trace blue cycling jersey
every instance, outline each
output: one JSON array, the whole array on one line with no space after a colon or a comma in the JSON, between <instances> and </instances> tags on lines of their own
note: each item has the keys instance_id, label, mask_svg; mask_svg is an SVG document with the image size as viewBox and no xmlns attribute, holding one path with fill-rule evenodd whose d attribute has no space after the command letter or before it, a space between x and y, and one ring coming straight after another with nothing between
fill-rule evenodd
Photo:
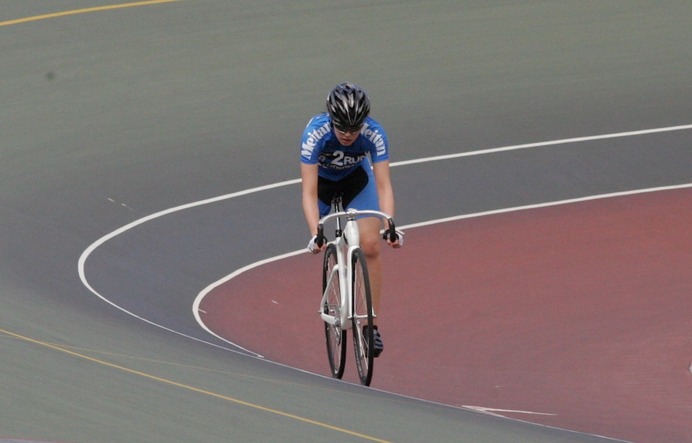
<instances>
[{"instance_id":1,"label":"blue cycling jersey","mask_svg":"<svg viewBox=\"0 0 692 443\"><path fill-rule=\"evenodd\" d=\"M365 121L359 135L351 146L344 146L340 144L334 132L329 116L326 112L314 116L307 125L302 135L301 156L301 162L307 164L318 164L319 175L330 180L341 180L361 164L369 166L368 157L374 163L389 159L389 147L386 133L377 121L369 117Z\"/></svg>"}]
</instances>

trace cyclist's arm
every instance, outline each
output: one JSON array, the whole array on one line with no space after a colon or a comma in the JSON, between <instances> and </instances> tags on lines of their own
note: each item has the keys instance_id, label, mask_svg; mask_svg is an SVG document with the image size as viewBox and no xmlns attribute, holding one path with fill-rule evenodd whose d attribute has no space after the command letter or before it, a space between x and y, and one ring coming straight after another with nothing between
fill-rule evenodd
<instances>
[{"instance_id":1,"label":"cyclist's arm","mask_svg":"<svg viewBox=\"0 0 692 443\"><path fill-rule=\"evenodd\" d=\"M380 209L392 217L395 215L395 207L393 187L392 186L390 172L390 165L388 160L373 163L373 170L377 187Z\"/></svg>"},{"instance_id":2,"label":"cyclist's arm","mask_svg":"<svg viewBox=\"0 0 692 443\"><path fill-rule=\"evenodd\" d=\"M385 160L373 164L373 170L377 186L378 196L381 210L389 215L390 217L394 217L395 213L395 205L393 187L391 181L389 160ZM394 248L400 248L403 244L403 233L397 232L397 238L394 242L387 238L387 243ZM383 227L388 230L389 226L386 225Z\"/></svg>"},{"instance_id":3,"label":"cyclist's arm","mask_svg":"<svg viewBox=\"0 0 692 443\"><path fill-rule=\"evenodd\" d=\"M319 221L318 194L317 190L318 182L318 165L316 165L301 163L302 195L302 205L306 221L311 235L316 235Z\"/></svg>"}]
</instances>

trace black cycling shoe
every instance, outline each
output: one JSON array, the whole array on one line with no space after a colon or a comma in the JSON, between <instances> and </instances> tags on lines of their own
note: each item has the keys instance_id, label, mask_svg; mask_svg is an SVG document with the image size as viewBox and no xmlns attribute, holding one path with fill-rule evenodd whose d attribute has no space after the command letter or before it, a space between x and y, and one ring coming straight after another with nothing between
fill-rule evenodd
<instances>
[{"instance_id":1,"label":"black cycling shoe","mask_svg":"<svg viewBox=\"0 0 692 443\"><path fill-rule=\"evenodd\" d=\"M377 328L374 328L373 333L374 344L373 345L373 356L375 357L379 357L379 356L383 351L383 342L380 334Z\"/></svg>"}]
</instances>

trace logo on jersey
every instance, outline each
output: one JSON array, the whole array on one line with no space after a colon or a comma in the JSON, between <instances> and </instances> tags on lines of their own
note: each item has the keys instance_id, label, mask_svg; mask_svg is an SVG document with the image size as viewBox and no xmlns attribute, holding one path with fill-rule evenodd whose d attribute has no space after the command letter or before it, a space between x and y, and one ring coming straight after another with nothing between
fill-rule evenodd
<instances>
[{"instance_id":1,"label":"logo on jersey","mask_svg":"<svg viewBox=\"0 0 692 443\"><path fill-rule=\"evenodd\" d=\"M361 163L368 156L364 153L356 154L348 154L341 150L337 150L330 153L322 153L319 160L320 164L330 169L337 170L342 170L349 169Z\"/></svg>"},{"instance_id":2,"label":"logo on jersey","mask_svg":"<svg viewBox=\"0 0 692 443\"><path fill-rule=\"evenodd\" d=\"M301 154L304 158L309 159L312 155L312 153L318 142L326 135L330 132L330 123L328 122L322 126L308 133L305 142L303 142L301 149Z\"/></svg>"},{"instance_id":3,"label":"logo on jersey","mask_svg":"<svg viewBox=\"0 0 692 443\"><path fill-rule=\"evenodd\" d=\"M368 124L366 123L360 133L369 140L376 146L377 156L385 155L387 149L385 143L384 137L379 132L376 128L375 130L370 129Z\"/></svg>"}]
</instances>

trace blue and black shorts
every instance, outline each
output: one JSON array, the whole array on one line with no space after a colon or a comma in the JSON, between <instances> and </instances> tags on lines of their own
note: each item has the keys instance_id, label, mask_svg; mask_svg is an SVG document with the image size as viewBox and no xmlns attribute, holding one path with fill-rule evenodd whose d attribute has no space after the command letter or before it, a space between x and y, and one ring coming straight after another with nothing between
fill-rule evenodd
<instances>
[{"instance_id":1,"label":"blue and black shorts","mask_svg":"<svg viewBox=\"0 0 692 443\"><path fill-rule=\"evenodd\" d=\"M380 210L376 186L372 169L368 163L364 163L342 179L337 181L327 179L320 176L318 179L318 194L320 218L330 213L332 198L339 195L342 199L342 205L344 209L373 210Z\"/></svg>"}]
</instances>

